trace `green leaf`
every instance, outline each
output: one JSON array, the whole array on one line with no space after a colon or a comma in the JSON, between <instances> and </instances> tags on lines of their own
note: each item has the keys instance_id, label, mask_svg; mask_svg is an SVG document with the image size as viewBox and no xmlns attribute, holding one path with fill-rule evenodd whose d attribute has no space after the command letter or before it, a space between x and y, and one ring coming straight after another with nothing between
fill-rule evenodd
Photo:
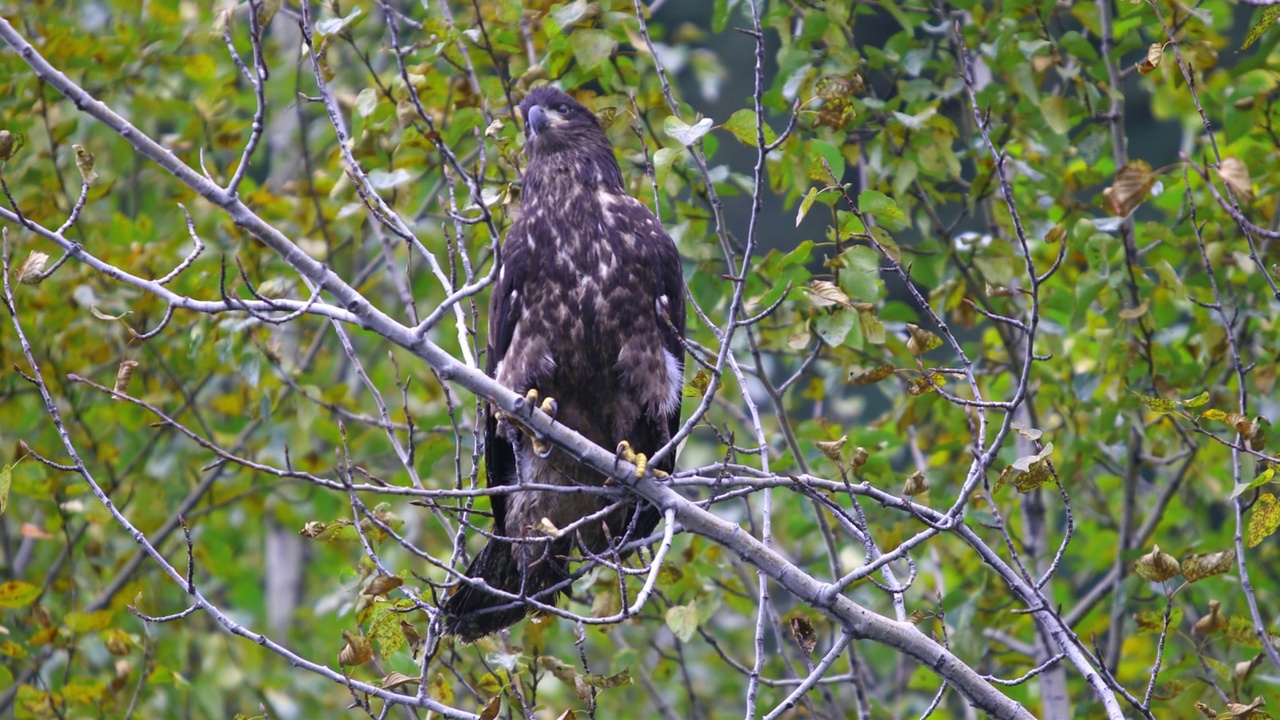
<instances>
[{"instance_id":1,"label":"green leaf","mask_svg":"<svg viewBox=\"0 0 1280 720\"><path fill-rule=\"evenodd\" d=\"M679 151L669 148L660 148L654 153L653 160L655 180L659 188L665 187L666 179Z\"/></svg>"},{"instance_id":2,"label":"green leaf","mask_svg":"<svg viewBox=\"0 0 1280 720\"><path fill-rule=\"evenodd\" d=\"M1148 634L1159 633L1164 627L1164 609L1159 610L1146 610L1135 613L1134 618L1137 629L1140 634ZM1180 624L1183 614L1183 609L1179 606L1175 606L1170 609L1170 619L1169 624L1170 628L1176 628Z\"/></svg>"},{"instance_id":3,"label":"green leaf","mask_svg":"<svg viewBox=\"0 0 1280 720\"><path fill-rule=\"evenodd\" d=\"M819 194L819 189L816 187L810 187L800 204L797 212L795 225L798 227L801 223Z\"/></svg>"},{"instance_id":4,"label":"green leaf","mask_svg":"<svg viewBox=\"0 0 1280 720\"><path fill-rule=\"evenodd\" d=\"M316 33L322 36L332 35L340 32L355 22L360 17L362 10L359 6L355 6L345 17L337 18L330 18L320 21L315 24L315 29Z\"/></svg>"},{"instance_id":5,"label":"green leaf","mask_svg":"<svg viewBox=\"0 0 1280 720\"><path fill-rule=\"evenodd\" d=\"M778 264L778 268L781 269L797 265L805 265L810 261L815 243L810 240L804 240L799 243L796 248L782 257Z\"/></svg>"},{"instance_id":6,"label":"green leaf","mask_svg":"<svg viewBox=\"0 0 1280 720\"><path fill-rule=\"evenodd\" d=\"M861 245L850 248L839 256L845 266L838 271L839 285L849 297L856 301L867 302L874 302L879 299L883 282L880 276L880 255L874 249Z\"/></svg>"},{"instance_id":7,"label":"green leaf","mask_svg":"<svg viewBox=\"0 0 1280 720\"><path fill-rule=\"evenodd\" d=\"M396 603L379 601L375 605L369 619L369 638L378 644L379 652L383 657L388 657L404 646L405 639L400 627L400 621L403 617L402 613L397 611Z\"/></svg>"},{"instance_id":8,"label":"green leaf","mask_svg":"<svg viewBox=\"0 0 1280 720\"><path fill-rule=\"evenodd\" d=\"M874 216L879 223L890 230L901 230L908 226L907 218L895 201L883 193L873 190L864 190L858 196L858 207L864 214Z\"/></svg>"},{"instance_id":9,"label":"green leaf","mask_svg":"<svg viewBox=\"0 0 1280 720\"><path fill-rule=\"evenodd\" d=\"M744 144L753 147L757 146L757 115L754 109L745 108L734 112L722 126ZM776 141L777 135L770 126L766 123L763 128L765 143L770 144Z\"/></svg>"},{"instance_id":10,"label":"green leaf","mask_svg":"<svg viewBox=\"0 0 1280 720\"><path fill-rule=\"evenodd\" d=\"M573 0L575 1L560 4L553 8L550 14L551 17L559 27L563 28L576 22L584 16L588 10L589 4L587 0Z\"/></svg>"},{"instance_id":11,"label":"green leaf","mask_svg":"<svg viewBox=\"0 0 1280 720\"><path fill-rule=\"evenodd\" d=\"M382 170L373 170L368 173L368 180L375 190L387 190L395 188L408 183L412 180L413 176L408 169L401 168L390 172Z\"/></svg>"},{"instance_id":12,"label":"green leaf","mask_svg":"<svg viewBox=\"0 0 1280 720\"><path fill-rule=\"evenodd\" d=\"M664 131L683 145L687 146L696 142L712 128L714 122L709 118L703 118L691 126L672 114L664 119Z\"/></svg>"},{"instance_id":13,"label":"green leaf","mask_svg":"<svg viewBox=\"0 0 1280 720\"><path fill-rule=\"evenodd\" d=\"M666 623L673 633L683 642L691 640L698 626L696 600L686 605L679 605L669 608L665 615Z\"/></svg>"},{"instance_id":14,"label":"green leaf","mask_svg":"<svg viewBox=\"0 0 1280 720\"><path fill-rule=\"evenodd\" d=\"M182 70L185 75L192 80L201 83L208 83L216 77L218 69L217 62L210 56L206 54L196 54L186 58L182 65Z\"/></svg>"},{"instance_id":15,"label":"green leaf","mask_svg":"<svg viewBox=\"0 0 1280 720\"><path fill-rule=\"evenodd\" d=\"M1273 481L1276 473L1276 465L1269 465L1263 472L1258 475L1250 482L1246 484L1242 484L1233 491L1230 497L1233 500L1246 492L1262 486Z\"/></svg>"},{"instance_id":16,"label":"green leaf","mask_svg":"<svg viewBox=\"0 0 1280 720\"><path fill-rule=\"evenodd\" d=\"M1040 110L1045 119L1047 124L1052 131L1059 134L1066 134L1071 130L1072 126L1065 98L1057 95L1051 95L1043 98L1040 103Z\"/></svg>"},{"instance_id":17,"label":"green leaf","mask_svg":"<svg viewBox=\"0 0 1280 720\"><path fill-rule=\"evenodd\" d=\"M861 330L867 342L876 345L883 345L886 341L886 330L884 324L876 315L873 311L858 309L858 317Z\"/></svg>"},{"instance_id":18,"label":"green leaf","mask_svg":"<svg viewBox=\"0 0 1280 720\"><path fill-rule=\"evenodd\" d=\"M1185 408L1194 408L1199 407L1207 403L1210 398L1210 394L1208 391L1204 391L1197 396L1180 402Z\"/></svg>"},{"instance_id":19,"label":"green leaf","mask_svg":"<svg viewBox=\"0 0 1280 720\"><path fill-rule=\"evenodd\" d=\"M373 112L377 105L378 101L378 91L374 88L365 88L356 96L355 107L361 117L367 117Z\"/></svg>"},{"instance_id":20,"label":"green leaf","mask_svg":"<svg viewBox=\"0 0 1280 720\"><path fill-rule=\"evenodd\" d=\"M842 308L832 313L822 313L814 320L814 329L822 340L830 346L837 347L844 343L846 338L856 322L856 311Z\"/></svg>"},{"instance_id":21,"label":"green leaf","mask_svg":"<svg viewBox=\"0 0 1280 720\"><path fill-rule=\"evenodd\" d=\"M713 7L712 20L712 30L716 33L721 33L726 29L729 17L733 9L739 4L740 0L715 0Z\"/></svg>"},{"instance_id":22,"label":"green leaf","mask_svg":"<svg viewBox=\"0 0 1280 720\"><path fill-rule=\"evenodd\" d=\"M0 515L3 515L7 508L11 485L12 473L12 466L7 464L0 468Z\"/></svg>"},{"instance_id":23,"label":"green leaf","mask_svg":"<svg viewBox=\"0 0 1280 720\"><path fill-rule=\"evenodd\" d=\"M845 160L839 150L834 146L824 141L814 139L805 144L807 161L806 170L808 177L815 181L825 183L839 183L843 177L845 169Z\"/></svg>"},{"instance_id":24,"label":"green leaf","mask_svg":"<svg viewBox=\"0 0 1280 720\"><path fill-rule=\"evenodd\" d=\"M886 256L897 263L902 263L902 253L900 248L896 242L883 227L875 226L870 229L870 233L875 242Z\"/></svg>"},{"instance_id":25,"label":"green leaf","mask_svg":"<svg viewBox=\"0 0 1280 720\"><path fill-rule=\"evenodd\" d=\"M613 53L617 43L611 35L604 31L592 29L574 31L572 45L575 59L582 68L589 69L594 69L608 60Z\"/></svg>"}]
</instances>

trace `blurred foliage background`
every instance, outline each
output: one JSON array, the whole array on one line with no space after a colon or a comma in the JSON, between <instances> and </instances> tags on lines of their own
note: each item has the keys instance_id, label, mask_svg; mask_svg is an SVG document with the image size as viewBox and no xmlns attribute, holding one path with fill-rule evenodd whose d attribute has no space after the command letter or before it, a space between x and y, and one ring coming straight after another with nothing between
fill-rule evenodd
<instances>
[{"instance_id":1,"label":"blurred foliage background","mask_svg":"<svg viewBox=\"0 0 1280 720\"><path fill-rule=\"evenodd\" d=\"M739 312L757 318L731 345L746 382L730 376L681 453L675 485L759 537L815 577L829 583L869 561L852 522L886 553L929 527L919 518L853 489L862 484L900 497L913 474L912 499L942 512L957 506L971 532L1042 592L1135 716L1183 718L1276 694L1280 668L1264 648L1280 596L1270 422L1277 416L1280 58L1273 14L1226 2L766 2L760 9L764 140L780 138L756 184L755 41L749 0L705 2L498 2L325 3L312 7L318 61L350 133L349 149L379 195L441 264L439 273L371 215L350 175L302 43L296 3L262 2L263 134L238 193L252 210L398 320L416 324L458 287L492 268L494 239L517 211L522 130L513 106L529 88L551 81L594 108L615 145L631 193L653 207L681 248L691 297L707 320L691 322L690 339L715 354L745 251L751 251ZM68 463L10 319L16 313L78 453L118 508L179 569L187 565L189 527L195 584L230 617L313 662L337 669L344 631L373 638L373 660L347 671L368 683L422 673L413 635L427 636L427 615L398 593L365 594L375 572L349 523L353 513L346 491L229 462L141 407L69 378L71 373L111 387L122 360L138 362L128 392L233 456L330 479L349 458L360 481L409 488L408 467L431 489L483 484L475 433L478 401L378 334L349 327L350 357L326 319L308 315L278 326L238 313L176 312L155 338L139 340L167 317L164 300L73 258L40 284L19 283L17 266L33 251L61 255L56 245L5 216L14 301L0 329L0 708L11 717L313 717L355 713L350 690L222 628L205 612L162 624L139 619L186 608L186 590L162 575L77 475L41 463L25 449ZM642 617L603 628L540 617L472 647L441 643L426 670L426 693L449 706L508 717L736 717L775 708L841 633L824 615L775 589L762 602L755 568L708 539L682 534ZM0 50L0 125L6 210L51 229L65 222L82 188L74 144L95 156L86 203L65 237L102 261L145 279L163 277L192 250L184 206L206 250L167 287L189 298L249 297L243 278L268 297L309 298L295 271L229 217L37 78L18 51ZM224 185L236 172L255 122L256 95L222 38L252 70L255 47L246 3L172 0L66 2L0 2L0 14L55 67L189 165ZM913 623L980 672L1016 679L1055 654L1000 570L955 532L920 539L893 567ZM790 717L975 716L968 703L894 648L856 641ZM423 507L392 491L364 501L431 563L373 529L381 559L429 601L466 545L454 500ZM1100 697L1065 661L1002 691L1041 717L1102 716ZM479 292L430 330L433 342L474 363L483 347L487 293ZM573 611L600 618L625 605L616 576L599 569L578 583ZM1154 545L1175 556L1227 552L1204 578L1152 571ZM894 595L867 578L843 589L860 604L893 618ZM493 224L464 222L483 214L441 146L478 177ZM689 362L685 414L699 403L707 377ZM1008 408L965 405L973 387ZM432 123L413 116L410 83ZM753 665L766 681L748 700ZM811 623L818 650L797 639Z\"/></svg>"}]
</instances>

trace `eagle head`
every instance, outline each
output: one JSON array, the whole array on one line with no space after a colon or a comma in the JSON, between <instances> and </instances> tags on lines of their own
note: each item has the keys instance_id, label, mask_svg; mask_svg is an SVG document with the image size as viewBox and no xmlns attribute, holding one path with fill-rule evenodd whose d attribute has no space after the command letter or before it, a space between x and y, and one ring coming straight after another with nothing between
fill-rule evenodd
<instances>
[{"instance_id":1,"label":"eagle head","mask_svg":"<svg viewBox=\"0 0 1280 720\"><path fill-rule=\"evenodd\" d=\"M569 149L586 147L603 144L607 149L608 141L594 113L565 93L552 87L540 87L531 91L519 105L525 124L526 150L530 157L545 156Z\"/></svg>"}]
</instances>

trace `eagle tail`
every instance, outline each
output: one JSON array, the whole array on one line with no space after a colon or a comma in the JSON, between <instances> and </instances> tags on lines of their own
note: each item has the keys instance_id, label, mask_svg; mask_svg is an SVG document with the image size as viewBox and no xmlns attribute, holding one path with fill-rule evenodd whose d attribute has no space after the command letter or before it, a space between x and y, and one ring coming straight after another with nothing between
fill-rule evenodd
<instances>
[{"instance_id":1,"label":"eagle tail","mask_svg":"<svg viewBox=\"0 0 1280 720\"><path fill-rule=\"evenodd\" d=\"M509 593L534 597L566 579L568 575L565 564L554 551L542 554L522 569L522 563L512 542L493 538L474 559L465 574L468 578L480 579L490 586ZM464 642L469 643L509 627L521 621L528 614L529 606L519 601L503 597L469 584L462 584L443 606L446 633L454 635ZM541 602L554 602L554 597L538 597Z\"/></svg>"}]
</instances>

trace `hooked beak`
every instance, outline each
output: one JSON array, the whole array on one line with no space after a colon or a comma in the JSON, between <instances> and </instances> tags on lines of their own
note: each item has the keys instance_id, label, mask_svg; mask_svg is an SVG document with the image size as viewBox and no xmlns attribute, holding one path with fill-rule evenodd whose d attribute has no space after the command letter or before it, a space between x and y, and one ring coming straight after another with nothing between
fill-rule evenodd
<instances>
[{"instance_id":1,"label":"hooked beak","mask_svg":"<svg viewBox=\"0 0 1280 720\"><path fill-rule=\"evenodd\" d=\"M561 120L560 115L553 111L548 110L539 105L535 105L528 111L527 124L530 135L535 136L540 134L549 126Z\"/></svg>"}]
</instances>

